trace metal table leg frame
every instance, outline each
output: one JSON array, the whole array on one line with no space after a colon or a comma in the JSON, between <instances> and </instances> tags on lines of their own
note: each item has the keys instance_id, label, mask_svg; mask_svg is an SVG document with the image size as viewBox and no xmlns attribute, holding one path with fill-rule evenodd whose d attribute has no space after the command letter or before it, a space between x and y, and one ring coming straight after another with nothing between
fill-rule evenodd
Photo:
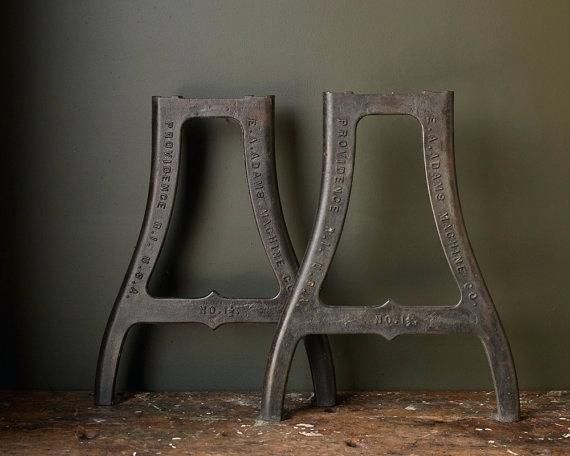
<instances>
[{"instance_id":1,"label":"metal table leg frame","mask_svg":"<svg viewBox=\"0 0 570 456\"><path fill-rule=\"evenodd\" d=\"M449 92L438 93L424 92L410 95L358 95L350 93L325 93L324 98L324 146L325 154L319 206L311 240L286 309L278 326L266 372L261 414L264 420L282 420L283 401L290 363L299 338L311 334L375 333L390 339L402 334L463 334L477 336L483 344L491 370L497 398L497 419L501 421L517 421L519 417L519 398L515 369L508 343L497 313L478 266L468 239L461 212L456 183L453 144L453 94ZM353 177L356 128L358 121L366 115L411 115L421 123L426 177L433 214L440 240L451 271L460 290L460 301L454 306L403 306L390 299L381 304L369 306L327 306L320 301L319 294L339 241L346 215Z\"/></svg>"},{"instance_id":2,"label":"metal table leg frame","mask_svg":"<svg viewBox=\"0 0 570 456\"><path fill-rule=\"evenodd\" d=\"M279 198L274 157L274 98L269 96L234 99L186 99L179 97L153 97L153 119L152 164L148 201L139 240L107 325L100 352L95 389L95 400L98 405L110 405L113 401L116 376L122 347L129 328L138 323L175 323L196 322L205 324L214 329L224 324L245 322L276 323L285 305L298 269L298 263L286 227ZM256 222L263 245L279 285L279 291L275 297L268 299L223 297L213 290L208 296L196 299L154 298L147 290L148 282L164 242L171 218L178 179L180 156L180 135L183 124L191 118L219 117L235 119L242 128L245 163L250 196ZM336 386L330 347L326 336L312 335L304 338L312 372L316 404L328 407L335 403Z\"/></svg>"}]
</instances>

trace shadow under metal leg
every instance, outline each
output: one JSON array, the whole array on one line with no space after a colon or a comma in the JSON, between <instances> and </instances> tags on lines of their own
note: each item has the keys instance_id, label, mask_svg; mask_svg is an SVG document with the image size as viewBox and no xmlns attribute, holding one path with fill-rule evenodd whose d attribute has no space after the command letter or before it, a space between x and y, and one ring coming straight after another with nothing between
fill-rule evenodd
<instances>
[{"instance_id":1,"label":"shadow under metal leg","mask_svg":"<svg viewBox=\"0 0 570 456\"><path fill-rule=\"evenodd\" d=\"M480 337L489 361L497 398L497 420L510 422L519 420L519 398L515 369L508 343L495 308L481 274L468 239L461 211L456 183L453 143L453 92L422 92L418 94L360 95L349 93L324 93L324 146L325 154L319 206L311 240L299 272L298 278L277 330L266 372L262 403L261 418L268 420L282 419L283 401L289 367L297 341L308 334L378 334L390 339L402 334L462 334ZM412 115L421 124L426 177L432 210L441 243L451 271L460 290L460 301L454 306L403 306L390 299L380 305L366 306L327 306L320 302L320 291L339 241L346 216L353 177L357 122L366 115Z\"/></svg>"},{"instance_id":2,"label":"shadow under metal leg","mask_svg":"<svg viewBox=\"0 0 570 456\"><path fill-rule=\"evenodd\" d=\"M213 329L227 323L276 323L286 303L298 269L298 263L286 228L278 192L274 154L274 115L273 96L233 99L187 99L179 97L153 97L152 164L148 201L139 240L107 326L101 347L95 387L95 400L98 405L109 405L113 403L115 382L122 347L129 328L137 323L203 323ZM245 163L250 196L257 227L265 250L279 285L279 293L271 299L243 298L226 298L213 291L205 297L196 299L156 298L148 293L148 283L164 242L171 218L178 179L180 156L180 137L183 124L190 119L209 117L231 118L237 120L242 129ZM316 402L324 407L335 404L336 385L328 338L320 336L308 336L305 340L314 382Z\"/></svg>"}]
</instances>

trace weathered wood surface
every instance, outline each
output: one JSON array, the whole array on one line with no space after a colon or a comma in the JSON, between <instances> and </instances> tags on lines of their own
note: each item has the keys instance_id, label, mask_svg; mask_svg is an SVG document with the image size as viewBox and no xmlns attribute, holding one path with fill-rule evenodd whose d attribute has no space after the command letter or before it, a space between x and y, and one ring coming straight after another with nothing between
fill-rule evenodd
<instances>
[{"instance_id":1,"label":"weathered wood surface","mask_svg":"<svg viewBox=\"0 0 570 456\"><path fill-rule=\"evenodd\" d=\"M259 394L217 393L145 393L132 395L119 405L112 407L94 407L92 394L84 392L0 392L0 455L53 455L57 454L110 455L184 454L189 455L379 455L570 455L570 396L569 392L526 393L522 395L523 421L512 424L495 422L490 417L494 408L493 393L437 392L388 392L344 394L337 407L327 409L311 408L308 394L288 394L288 408L294 412L291 418L281 423L266 424L257 420Z\"/></svg>"}]
</instances>

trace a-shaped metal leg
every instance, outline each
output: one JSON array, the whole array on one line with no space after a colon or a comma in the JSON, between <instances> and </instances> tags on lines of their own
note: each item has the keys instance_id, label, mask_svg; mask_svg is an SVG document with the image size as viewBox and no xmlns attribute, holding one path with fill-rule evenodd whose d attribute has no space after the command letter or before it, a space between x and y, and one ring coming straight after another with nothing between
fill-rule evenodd
<instances>
[{"instance_id":1,"label":"a-shaped metal leg","mask_svg":"<svg viewBox=\"0 0 570 456\"><path fill-rule=\"evenodd\" d=\"M284 307L298 269L298 264L285 224L278 192L274 154L274 116L273 97L249 97L238 99L186 99L178 97L153 97L152 171L146 211L138 243L106 329L100 353L95 388L95 400L98 405L109 405L113 403L114 388L121 351L127 332L132 325L140 323L203 323L214 329L226 323L276 323ZM190 119L207 117L233 118L239 122L243 133L244 154L250 197L258 230L265 250L279 285L279 293L272 299L245 298L226 298L213 291L205 297L196 299L156 298L150 295L146 287L163 245L170 222L178 179L180 156L180 137L183 124ZM327 336L306 336L305 342L313 377L317 405L329 406L335 403L336 386L331 354Z\"/></svg>"},{"instance_id":2,"label":"a-shaped metal leg","mask_svg":"<svg viewBox=\"0 0 570 456\"><path fill-rule=\"evenodd\" d=\"M262 418L268 420L281 420L289 365L298 339L308 334L343 334L366 333L378 334L390 339L402 334L465 334L479 337L487 353L496 391L498 410L496 418L501 421L515 421L519 419L519 402L517 381L512 356L498 316L477 264L467 236L461 212L456 184L453 143L453 94L449 92L438 93L423 92L409 95L358 95L350 93L325 93L324 98L324 141L325 159L318 212L311 239L287 307L278 326L266 372L261 413ZM346 215L353 177L357 121L368 115L411 115L421 123L426 177L433 214L442 246L452 273L459 288L461 297L455 306L402 306L391 299L373 306L328 306L321 303L319 294L339 241Z\"/></svg>"}]
</instances>

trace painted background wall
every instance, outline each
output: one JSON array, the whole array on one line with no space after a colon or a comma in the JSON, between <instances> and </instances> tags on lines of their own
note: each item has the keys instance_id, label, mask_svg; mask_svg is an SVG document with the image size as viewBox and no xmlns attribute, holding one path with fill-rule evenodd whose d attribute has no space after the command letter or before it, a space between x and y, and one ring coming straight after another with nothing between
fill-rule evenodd
<instances>
[{"instance_id":1,"label":"painted background wall","mask_svg":"<svg viewBox=\"0 0 570 456\"><path fill-rule=\"evenodd\" d=\"M301 258L310 233L321 179L322 91L381 92L454 89L457 169L465 218L476 254L510 339L522 388L570 388L569 215L570 1L107 1L21 1L6 14L4 117L3 122L2 285L0 387L86 389L93 386L98 350L105 324L135 245L145 206L150 165L151 96L225 97L272 94L276 95L276 134L279 182L286 218L297 253ZM419 126L410 118L374 117L360 123L355 184L346 229L324 292L330 304L379 304L392 297L404 304L451 304L458 296L432 226L423 174ZM187 182L180 194L177 221L168 239L168 247L153 278L152 290L161 295L200 296L214 289L228 296L272 295L276 286L256 232L249 203L238 127L225 121L211 121L189 126L186 150ZM225 326L214 332L199 325L138 328L130 334L121 366L120 385L131 389L252 390L261 386L272 326ZM402 337L390 342L371 336L333 337L340 389L477 389L490 387L490 377L481 345L475 339L456 337ZM309 389L310 377L304 352L298 349L289 384L292 389Z\"/></svg>"}]
</instances>

